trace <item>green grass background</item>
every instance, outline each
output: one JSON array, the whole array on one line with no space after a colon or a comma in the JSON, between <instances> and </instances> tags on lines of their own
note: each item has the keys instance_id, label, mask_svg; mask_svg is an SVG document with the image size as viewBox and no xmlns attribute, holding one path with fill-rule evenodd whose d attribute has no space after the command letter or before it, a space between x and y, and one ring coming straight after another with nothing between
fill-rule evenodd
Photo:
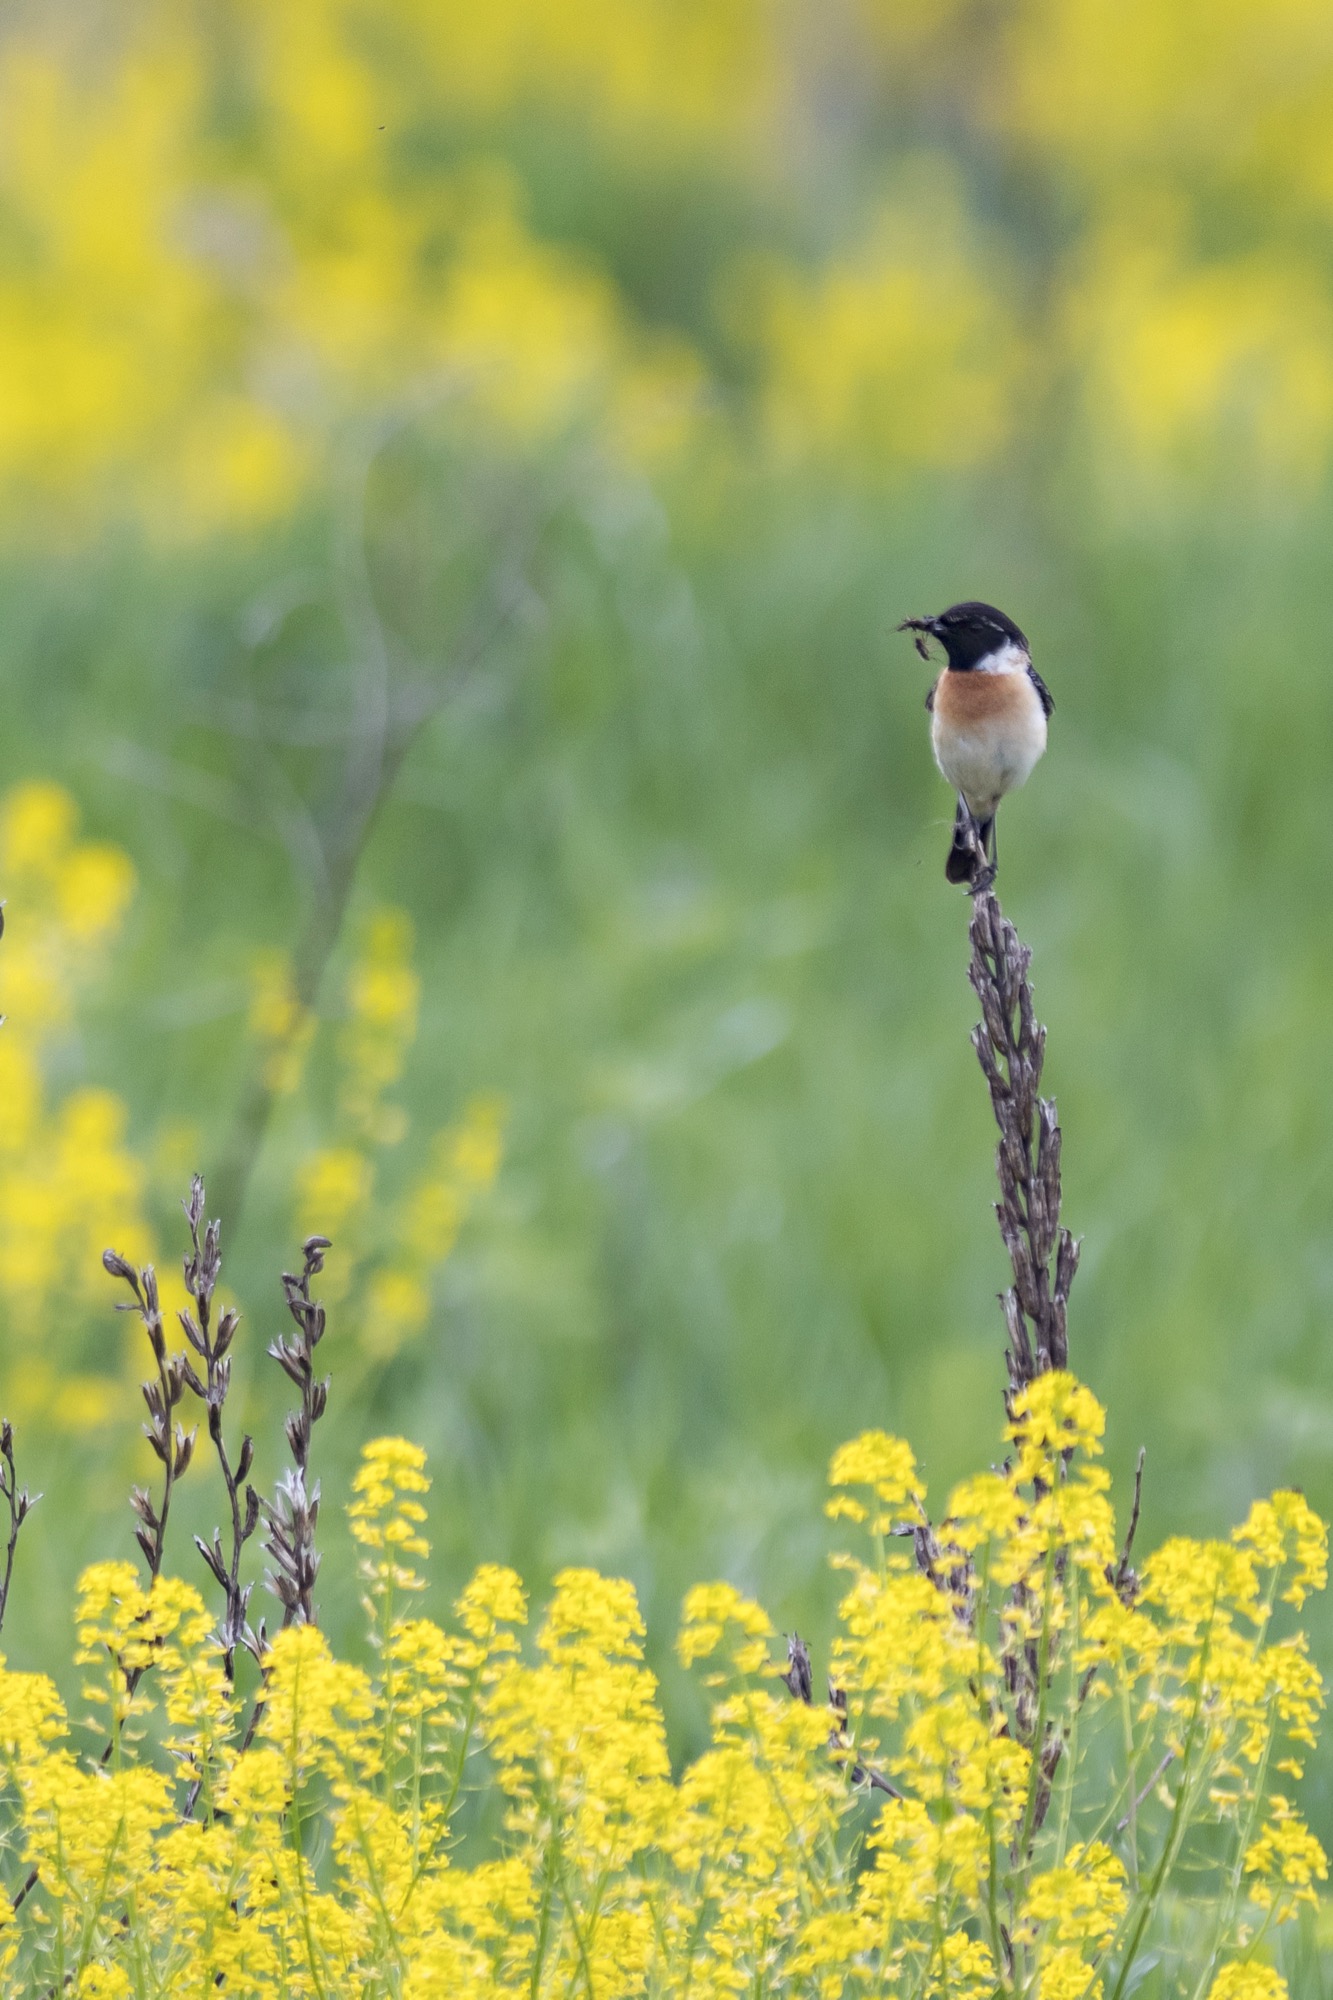
<instances>
[{"instance_id":1,"label":"green grass background","mask_svg":"<svg viewBox=\"0 0 1333 2000\"><path fill-rule=\"evenodd\" d=\"M515 1562L539 1594L560 1564L589 1561L634 1578L680 1746L698 1718L669 1653L682 1590L697 1577L729 1576L823 1648L836 1599L822 1481L834 1445L870 1425L910 1437L935 1495L999 1453L1004 1260L993 1218L990 1111L971 1049L965 901L942 880L952 803L928 755L924 668L896 621L971 595L996 600L1027 629L1056 702L1048 759L1000 817L1002 900L1029 944L1065 1139L1066 1219L1085 1244L1071 1311L1071 1362L1110 1407L1107 1454L1123 1504L1139 1444L1148 1448L1143 1546L1173 1530L1223 1534L1256 1494L1292 1481L1333 1514L1333 972L1328 497L1288 503L1239 479L1144 521L1103 504L1093 471L1053 405L985 477L775 474L741 438L721 469L705 445L658 481L582 461L582 445L500 469L544 521L519 616L415 743L364 854L352 914L388 900L411 911L424 986L421 1030L400 1095L430 1128L482 1090L509 1104L504 1170L450 1259L423 1339L367 1379L336 1316L326 1346L334 1393L316 1450L326 1499L325 1612L340 1636L357 1617L340 1510L360 1442L399 1429L430 1451L438 1603L484 1558ZM64 551L17 539L0 575L0 783L54 776L76 793L89 829L129 849L142 886L110 976L57 1054L54 1082L105 1081L129 1100L136 1139L193 1120L203 1172L215 1170L242 1077L248 956L300 933L305 893L264 820L279 784L317 801L335 752L314 742L277 747L269 769L228 723L246 700L266 716L334 717L358 665L341 610L346 558L339 503L316 499L283 528L162 553L126 527ZM709 303L736 248L801 233L706 177L625 172L609 193L590 149L528 127L511 138L540 229L595 253L642 317L696 337L742 411L748 383ZM492 533L476 457L432 418L376 459L364 497L373 589L388 630L446 662ZM46 1495L24 1543L6 1643L22 1665L68 1657L70 1580L84 1560L129 1546L128 1441L38 1439L21 1470ZM318 1049L308 1085L280 1112L226 1241L226 1279L247 1312L236 1367L268 1480L278 1471L284 1385L262 1350L281 1324L277 1272L292 1261L291 1172L328 1125L328 1057ZM212 1525L220 1499L203 1472L181 1493L181 1527ZM1321 1758L1309 1803L1328 1832L1333 1764ZM1311 1611L1321 1655L1333 1621Z\"/></svg>"},{"instance_id":2,"label":"green grass background","mask_svg":"<svg viewBox=\"0 0 1333 2000\"><path fill-rule=\"evenodd\" d=\"M1329 991L1325 779L1333 719L1322 637L1324 523L1269 547L1218 535L1181 548L1079 547L1017 509L1001 524L955 494L893 507L820 497L697 539L661 521L608 556L570 532L550 623L479 698L444 714L415 749L372 840L356 895L402 903L416 919L425 1003L404 1097L446 1118L469 1091L499 1089L511 1105L504 1172L451 1261L428 1334L340 1410L338 1322L328 1338L335 1407L323 1442L328 1496L345 1491L351 1452L372 1429L402 1428L430 1449L442 1582L484 1556L515 1561L537 1586L562 1562L591 1561L630 1573L643 1592L660 1660L685 1583L716 1571L757 1590L781 1621L822 1632L831 1614L820 1484L833 1445L879 1424L912 1438L935 1493L998 1451L1003 1256L993 1221L989 1108L967 1039L976 1009L965 979L967 905L941 879L950 801L929 760L921 667L895 620L971 590L1002 601L1027 627L1057 700L1048 759L1003 815L1002 896L1029 943L1066 1143L1066 1218L1086 1242L1070 1320L1072 1360L1110 1406L1108 1456L1123 1493L1138 1444L1149 1447L1144 1534L1223 1531L1257 1492L1294 1479L1330 1511ZM226 1124L241 1038L242 954L293 934L300 904L274 845L107 766L107 744L138 742L182 780L201 769L245 787L244 752L203 723L251 600L322 550L317 519L283 545L165 568L131 555L6 577L7 775L55 774L135 857L143 887L112 981L67 1060L127 1094L141 1130L180 1115L200 1123L204 1170ZM292 1255L285 1175L319 1123L317 1076L266 1147L226 1268L247 1309L248 1373L278 1321L277 1268ZM87 1484L109 1505L107 1472L90 1443L49 1474L14 1618L20 1635L50 1572L107 1543L107 1520L81 1512ZM261 1394L273 1457L281 1386L275 1369Z\"/></svg>"}]
</instances>

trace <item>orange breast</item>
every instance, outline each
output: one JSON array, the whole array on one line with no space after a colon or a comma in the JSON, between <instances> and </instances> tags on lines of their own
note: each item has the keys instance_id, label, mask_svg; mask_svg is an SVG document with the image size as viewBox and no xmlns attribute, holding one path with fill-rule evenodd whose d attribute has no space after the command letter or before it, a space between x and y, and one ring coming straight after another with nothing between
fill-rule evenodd
<instances>
[{"instance_id":1,"label":"orange breast","mask_svg":"<svg viewBox=\"0 0 1333 2000\"><path fill-rule=\"evenodd\" d=\"M1025 717L1034 696L1026 674L971 671L958 672L946 669L939 677L934 692L934 713L947 727L958 728Z\"/></svg>"}]
</instances>

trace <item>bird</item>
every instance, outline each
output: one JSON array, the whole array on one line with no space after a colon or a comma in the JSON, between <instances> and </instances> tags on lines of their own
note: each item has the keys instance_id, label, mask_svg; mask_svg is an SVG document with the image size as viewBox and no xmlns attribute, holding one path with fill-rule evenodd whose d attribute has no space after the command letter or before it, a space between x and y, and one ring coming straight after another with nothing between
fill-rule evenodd
<instances>
[{"instance_id":1,"label":"bird","mask_svg":"<svg viewBox=\"0 0 1333 2000\"><path fill-rule=\"evenodd\" d=\"M1024 783L1047 747L1047 722L1055 703L1033 664L1028 638L1005 613L982 601L963 601L933 617L904 619L897 629L912 631L919 656L929 661L928 639L939 639L947 661L926 699L934 757L941 772L959 796L945 873L948 882L967 885L973 896L991 888L997 869L995 818L1001 798Z\"/></svg>"}]
</instances>

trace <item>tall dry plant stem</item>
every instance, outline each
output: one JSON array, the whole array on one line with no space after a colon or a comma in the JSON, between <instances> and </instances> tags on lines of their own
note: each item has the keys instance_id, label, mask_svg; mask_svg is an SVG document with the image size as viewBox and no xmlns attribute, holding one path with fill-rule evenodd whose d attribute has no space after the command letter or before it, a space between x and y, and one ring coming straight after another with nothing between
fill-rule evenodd
<instances>
[{"instance_id":1,"label":"tall dry plant stem","mask_svg":"<svg viewBox=\"0 0 1333 2000\"><path fill-rule=\"evenodd\" d=\"M1014 1280L1000 1298L1007 1329L1010 1415L1014 1397L1041 1373L1068 1366L1067 1303L1079 1260L1080 1244L1061 1223L1061 1134L1054 1103L1040 1094L1046 1030L1036 1021L1029 969L1031 954L1003 914L995 894L987 890L975 896L971 921L969 978L981 1004L983 1018L971 1037L988 1085L999 1134L996 1164L1001 1193L995 1209Z\"/></svg>"},{"instance_id":2,"label":"tall dry plant stem","mask_svg":"<svg viewBox=\"0 0 1333 2000\"><path fill-rule=\"evenodd\" d=\"M193 1456L197 1431L186 1432L174 1415L187 1387L185 1355L168 1353L157 1278L153 1265L138 1267L109 1247L101 1258L107 1274L126 1283L133 1296L116 1304L116 1311L136 1313L143 1325L153 1356L156 1374L140 1386L150 1419L142 1428L151 1448L163 1467L162 1496L156 1506L148 1487L133 1487L130 1504L139 1524L134 1533L148 1569L150 1584L161 1572L171 1500L175 1482L184 1475Z\"/></svg>"},{"instance_id":3,"label":"tall dry plant stem","mask_svg":"<svg viewBox=\"0 0 1333 2000\"><path fill-rule=\"evenodd\" d=\"M252 1586L240 1582L242 1551L259 1523L261 1501L248 1477L254 1458L254 1439L246 1432L234 1464L225 1433L225 1408L231 1382L231 1348L239 1322L239 1312L229 1305L214 1319L214 1295L221 1271L220 1222L205 1219L206 1192L202 1176L194 1175L188 1200L183 1205L191 1236L191 1252L184 1260L184 1280L194 1308L177 1312L181 1327L203 1370L202 1376L188 1356L183 1358L183 1373L190 1390L206 1404L209 1436L215 1450L228 1499L231 1530L230 1551L224 1549L220 1530L215 1527L210 1542L195 1534L195 1546L225 1595L225 1609L218 1633L227 1681L234 1684L236 1647L243 1645L258 1659L262 1648L246 1617Z\"/></svg>"},{"instance_id":4,"label":"tall dry plant stem","mask_svg":"<svg viewBox=\"0 0 1333 2000\"><path fill-rule=\"evenodd\" d=\"M315 1235L304 1241L302 1274L283 1273L282 1281L287 1309L297 1328L296 1337L279 1335L267 1350L301 1392L301 1406L286 1417L284 1428L294 1464L278 1483L274 1504L263 1509L268 1534L263 1546L273 1562L265 1583L283 1605L283 1625L316 1623L314 1592L320 1561L315 1542L320 1502L320 1482L310 1480L310 1454L313 1430L326 1409L330 1377L315 1377L314 1356L326 1328L325 1307L311 1296L311 1280L321 1272L331 1239Z\"/></svg>"},{"instance_id":5,"label":"tall dry plant stem","mask_svg":"<svg viewBox=\"0 0 1333 2000\"><path fill-rule=\"evenodd\" d=\"M1079 1260L1079 1243L1061 1223L1061 1134L1053 1101L1040 1095L1046 1035L1036 1016L1029 971L1031 956L988 887L973 895L969 975L983 1015L971 1038L988 1085L999 1134L996 1161L1000 1195L995 1210L1012 1270L1012 1285L1000 1296L1008 1337L1005 1403L1012 1421L1021 1393L1042 1374L1068 1366L1068 1299ZM1067 1748L1064 1729L1046 1717L1046 1697L1061 1667L1058 1644L1048 1647L1031 1636L1041 1625L1042 1612L1025 1583L1014 1585L1002 1621L1006 1700L992 1724L1033 1751L1035 1771L1030 1806L1015 1845L1015 1858L1028 1854L1049 1810L1055 1776ZM980 1610L980 1581L971 1555L952 1540L949 1520L934 1525L923 1509L915 1520L900 1522L890 1532L912 1538L917 1567L948 1599L960 1624L973 1630ZM1129 1529L1119 1559L1106 1570L1108 1582L1126 1604L1133 1603L1139 1584L1131 1560L1141 1501L1143 1457L1140 1453ZM808 1651L798 1635L791 1635L786 1683L796 1700L812 1701L813 1677ZM841 1728L844 1698L831 1685L832 1745L847 1752ZM864 1764L848 1762L852 1782L885 1782ZM1079 1708L1091 1689L1092 1669L1076 1689Z\"/></svg>"}]
</instances>

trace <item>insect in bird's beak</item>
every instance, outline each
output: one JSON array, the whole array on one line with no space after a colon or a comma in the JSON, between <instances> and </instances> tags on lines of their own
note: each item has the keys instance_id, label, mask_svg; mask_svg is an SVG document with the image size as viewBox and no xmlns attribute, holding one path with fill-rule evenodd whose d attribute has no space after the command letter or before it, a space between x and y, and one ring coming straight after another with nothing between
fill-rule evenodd
<instances>
[{"instance_id":1,"label":"insect in bird's beak","mask_svg":"<svg viewBox=\"0 0 1333 2000\"><path fill-rule=\"evenodd\" d=\"M929 661L930 657L926 637L936 634L938 622L935 618L908 618L902 620L896 630L911 630L914 635L914 644L918 653L923 660Z\"/></svg>"}]
</instances>

